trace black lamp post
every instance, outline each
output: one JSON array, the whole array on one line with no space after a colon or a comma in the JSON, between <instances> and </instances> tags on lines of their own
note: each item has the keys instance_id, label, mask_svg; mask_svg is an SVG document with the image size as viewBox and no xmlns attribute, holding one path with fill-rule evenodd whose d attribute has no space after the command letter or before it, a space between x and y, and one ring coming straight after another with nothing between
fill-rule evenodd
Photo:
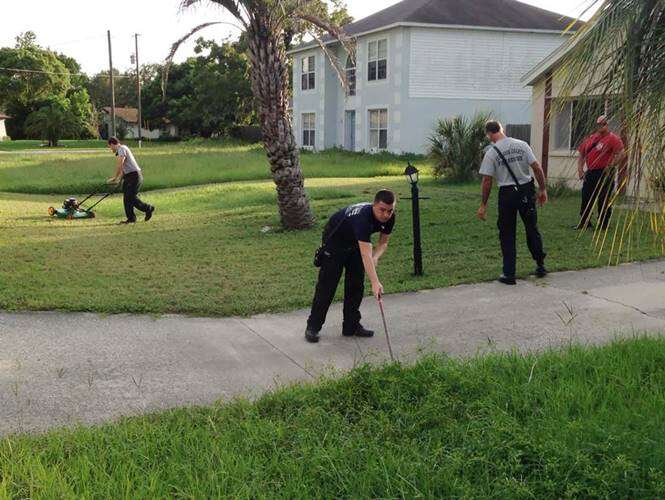
<instances>
[{"instance_id":1,"label":"black lamp post","mask_svg":"<svg viewBox=\"0 0 665 500\"><path fill-rule=\"evenodd\" d=\"M421 236L420 232L419 193L418 183L419 177L419 170L409 163L404 172L411 186L412 213L413 223L413 241L414 273L417 277L423 275Z\"/></svg>"}]
</instances>

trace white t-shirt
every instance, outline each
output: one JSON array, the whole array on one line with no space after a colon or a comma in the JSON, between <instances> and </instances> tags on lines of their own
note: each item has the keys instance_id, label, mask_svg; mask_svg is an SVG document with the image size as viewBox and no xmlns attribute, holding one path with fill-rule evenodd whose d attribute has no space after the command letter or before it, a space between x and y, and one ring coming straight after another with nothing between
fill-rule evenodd
<instances>
[{"instance_id":1,"label":"white t-shirt","mask_svg":"<svg viewBox=\"0 0 665 500\"><path fill-rule=\"evenodd\" d=\"M122 170L124 174L128 174L134 172L141 172L141 170L131 151L128 147L124 145L120 145L116 152L117 156L124 158L123 166Z\"/></svg>"},{"instance_id":2,"label":"white t-shirt","mask_svg":"<svg viewBox=\"0 0 665 500\"><path fill-rule=\"evenodd\" d=\"M530 165L537 161L530 146L526 142L513 138L507 137L494 144L502 153L509 164L520 185L529 183L533 179L530 169ZM482 175L490 176L495 178L499 186L513 186L515 183L507 167L494 148L491 145L487 150L481 165L479 173Z\"/></svg>"}]
</instances>

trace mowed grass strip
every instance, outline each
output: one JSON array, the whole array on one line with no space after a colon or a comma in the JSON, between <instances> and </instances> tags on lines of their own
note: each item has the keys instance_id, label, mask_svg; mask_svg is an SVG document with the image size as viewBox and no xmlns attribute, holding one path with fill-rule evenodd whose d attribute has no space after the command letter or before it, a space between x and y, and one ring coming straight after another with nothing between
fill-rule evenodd
<instances>
[{"instance_id":1,"label":"mowed grass strip","mask_svg":"<svg viewBox=\"0 0 665 500\"><path fill-rule=\"evenodd\" d=\"M96 219L80 221L53 220L46 215L47 206L62 203L62 196L33 196L0 193L0 251L4 257L0 273L0 308L12 310L45 310L94 311L106 313L181 313L212 316L243 315L291 310L310 306L318 270L312 266L313 252L320 243L322 226L334 211L353 202L369 201L377 190L386 186L407 197L409 189L402 177L368 178L309 179L306 183L318 221L313 230L294 232L279 230L274 186L271 181L236 182L145 193L144 200L158 207L152 222L123 227L114 224L124 217L120 196L100 204ZM388 250L380 264L379 274L387 293L419 290L494 279L500 273L501 263L495 219L495 199L491 203L487 224L475 219L479 197L477 185L445 186L426 178L422 184L422 195L432 198L421 203L425 277L413 277L411 209L409 200L399 202L396 228ZM578 198L555 199L539 214L551 271L586 268L607 265L608 241L599 259L590 233L579 233L569 228L578 219ZM654 258L662 254L644 230L620 254L621 261ZM525 277L534 269L521 229L518 234L518 276Z\"/></svg>"},{"instance_id":2,"label":"mowed grass strip","mask_svg":"<svg viewBox=\"0 0 665 500\"><path fill-rule=\"evenodd\" d=\"M133 151L144 173L144 191L226 182L271 179L270 171L263 148L259 145L228 141L190 142L153 146L140 150L134 147ZM101 187L106 189L103 182L115 172L115 158L109 150L100 149L98 153L63 153L37 155L9 154L0 156L0 192L43 194L71 194L91 192ZM386 154L374 156L338 151L328 151L317 154L305 153L300 155L304 174L308 178L402 176L407 159ZM428 172L430 164L420 162L419 166Z\"/></svg>"},{"instance_id":3,"label":"mowed grass strip","mask_svg":"<svg viewBox=\"0 0 665 500\"><path fill-rule=\"evenodd\" d=\"M243 400L206 408L180 409L160 414L126 419L103 427L59 431L36 437L8 437L0 441L0 497L33 498L484 498L664 498L665 489L665 340L642 337L591 348L573 346L537 355L497 354L460 361L432 355L411 366L361 367L338 380L324 380L315 385L285 388L251 403Z\"/></svg>"}]
</instances>

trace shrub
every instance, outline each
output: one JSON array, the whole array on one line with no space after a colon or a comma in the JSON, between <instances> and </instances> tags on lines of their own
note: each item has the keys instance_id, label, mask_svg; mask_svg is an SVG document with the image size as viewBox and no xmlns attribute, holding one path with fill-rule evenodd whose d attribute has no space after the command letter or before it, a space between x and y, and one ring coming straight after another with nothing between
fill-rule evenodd
<instances>
[{"instance_id":1,"label":"shrub","mask_svg":"<svg viewBox=\"0 0 665 500\"><path fill-rule=\"evenodd\" d=\"M489 143L484 130L485 123L490 118L488 114L480 113L469 120L465 117L459 116L447 119L442 119L438 121L433 134L429 138L429 157L435 162L434 175L438 178L444 177L450 180L459 182L472 180L477 177L484 151Z\"/></svg>"}]
</instances>

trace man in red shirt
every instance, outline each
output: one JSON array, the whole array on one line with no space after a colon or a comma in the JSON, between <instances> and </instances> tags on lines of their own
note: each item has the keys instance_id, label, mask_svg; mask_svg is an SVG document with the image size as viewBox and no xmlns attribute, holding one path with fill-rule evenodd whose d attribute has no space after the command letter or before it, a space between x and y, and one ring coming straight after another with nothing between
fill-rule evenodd
<instances>
[{"instance_id":1,"label":"man in red shirt","mask_svg":"<svg viewBox=\"0 0 665 500\"><path fill-rule=\"evenodd\" d=\"M598 222L603 230L607 229L612 213L611 204L615 186L615 171L614 166L624 159L624 145L620 137L609 131L608 123L606 115L602 115L596 120L597 131L582 142L578 149L579 154L578 163L578 177L583 180L582 197L582 203L580 213L580 221L575 229L593 228L590 219L594 206L597 205L598 215Z\"/></svg>"}]
</instances>

